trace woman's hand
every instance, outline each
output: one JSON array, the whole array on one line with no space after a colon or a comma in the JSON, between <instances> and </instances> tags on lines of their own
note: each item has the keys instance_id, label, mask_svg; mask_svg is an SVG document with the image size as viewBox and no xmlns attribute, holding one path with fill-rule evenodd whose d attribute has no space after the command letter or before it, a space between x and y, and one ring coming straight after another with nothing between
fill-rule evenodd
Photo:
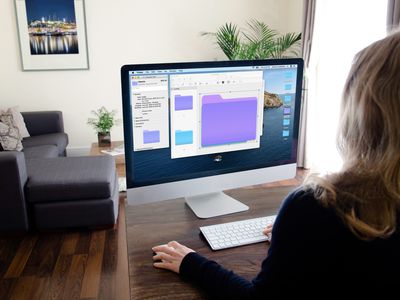
<instances>
[{"instance_id":1,"label":"woman's hand","mask_svg":"<svg viewBox=\"0 0 400 300\"><path fill-rule=\"evenodd\" d=\"M191 252L195 252L195 251L183 245L182 245L175 241L172 241L167 244L153 247L152 250L156 253L153 257L153 261L155 261L153 265L157 268L169 270L174 272L179 273L180 266L183 259L187 254Z\"/></svg>"},{"instance_id":2,"label":"woman's hand","mask_svg":"<svg viewBox=\"0 0 400 300\"><path fill-rule=\"evenodd\" d=\"M269 224L263 231L263 234L267 235L269 239L270 240L271 240L272 232L273 227L274 223Z\"/></svg>"}]
</instances>

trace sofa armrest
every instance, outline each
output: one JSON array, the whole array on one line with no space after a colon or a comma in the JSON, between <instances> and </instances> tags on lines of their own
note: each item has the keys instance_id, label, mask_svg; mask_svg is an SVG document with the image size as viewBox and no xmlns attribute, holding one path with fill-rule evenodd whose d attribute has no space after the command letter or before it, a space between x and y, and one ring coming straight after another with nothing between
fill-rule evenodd
<instances>
[{"instance_id":1,"label":"sofa armrest","mask_svg":"<svg viewBox=\"0 0 400 300\"><path fill-rule=\"evenodd\" d=\"M55 133L63 133L64 131L63 117L61 111L39 111L35 112L22 112L23 118L29 133L32 136L42 135L46 134Z\"/></svg>"},{"instance_id":2,"label":"sofa armrest","mask_svg":"<svg viewBox=\"0 0 400 300\"><path fill-rule=\"evenodd\" d=\"M28 179L24 153L23 152L9 151L0 152L0 213L0 232L19 231L27 231L29 226L27 210L25 201L24 190L25 185Z\"/></svg>"}]
</instances>

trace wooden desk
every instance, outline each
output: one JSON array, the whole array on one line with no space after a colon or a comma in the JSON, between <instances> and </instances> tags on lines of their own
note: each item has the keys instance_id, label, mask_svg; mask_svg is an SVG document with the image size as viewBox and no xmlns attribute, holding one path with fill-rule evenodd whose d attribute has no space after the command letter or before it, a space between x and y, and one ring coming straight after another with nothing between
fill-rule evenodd
<instances>
[{"instance_id":1,"label":"wooden desk","mask_svg":"<svg viewBox=\"0 0 400 300\"><path fill-rule=\"evenodd\" d=\"M130 279L131 299L204 299L205 297L201 292L189 283L182 281L178 275L168 271L155 269L152 265L152 252L151 247L159 244L163 244L173 240L180 242L248 279L252 279L260 270L262 261L266 256L268 248L268 243L261 243L218 251L212 251L198 229L201 226L258 217L267 215L276 214L285 196L296 187L288 186L268 188L259 186L254 187L231 190L226 193L248 205L251 209L246 212L208 219L198 219L187 206L182 198L157 203L134 206L127 206L126 213L127 235Z\"/></svg>"}]
</instances>

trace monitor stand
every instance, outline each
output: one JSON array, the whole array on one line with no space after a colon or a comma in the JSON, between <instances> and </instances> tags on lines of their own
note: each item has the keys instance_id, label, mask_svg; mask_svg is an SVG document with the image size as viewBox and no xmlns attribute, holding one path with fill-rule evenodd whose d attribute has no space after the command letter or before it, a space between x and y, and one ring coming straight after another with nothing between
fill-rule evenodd
<instances>
[{"instance_id":1,"label":"monitor stand","mask_svg":"<svg viewBox=\"0 0 400 300\"><path fill-rule=\"evenodd\" d=\"M246 205L229 196L222 192L217 192L215 193L211 193L188 197L185 198L187 205L190 207L197 217L202 218L209 218L229 214L246 211L250 208Z\"/></svg>"}]
</instances>

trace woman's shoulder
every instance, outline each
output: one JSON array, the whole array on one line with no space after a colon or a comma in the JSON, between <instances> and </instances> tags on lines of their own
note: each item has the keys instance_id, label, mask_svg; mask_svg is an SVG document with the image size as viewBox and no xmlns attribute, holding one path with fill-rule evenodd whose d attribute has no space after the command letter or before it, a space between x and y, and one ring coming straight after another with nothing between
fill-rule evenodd
<instances>
[{"instance_id":1,"label":"woman's shoulder","mask_svg":"<svg viewBox=\"0 0 400 300\"><path fill-rule=\"evenodd\" d=\"M282 204L281 210L292 209L307 209L310 207L315 207L319 208L323 206L322 205L319 200L315 198L314 191L311 189L307 188L303 186L300 186L287 195Z\"/></svg>"},{"instance_id":2,"label":"woman's shoulder","mask_svg":"<svg viewBox=\"0 0 400 300\"><path fill-rule=\"evenodd\" d=\"M287 223L296 224L296 226L301 226L302 224L310 226L318 225L320 226L324 224L333 225L334 222L337 226L341 223L334 209L323 204L320 200L316 198L312 189L301 186L290 193L284 200L278 214L277 221Z\"/></svg>"}]
</instances>

